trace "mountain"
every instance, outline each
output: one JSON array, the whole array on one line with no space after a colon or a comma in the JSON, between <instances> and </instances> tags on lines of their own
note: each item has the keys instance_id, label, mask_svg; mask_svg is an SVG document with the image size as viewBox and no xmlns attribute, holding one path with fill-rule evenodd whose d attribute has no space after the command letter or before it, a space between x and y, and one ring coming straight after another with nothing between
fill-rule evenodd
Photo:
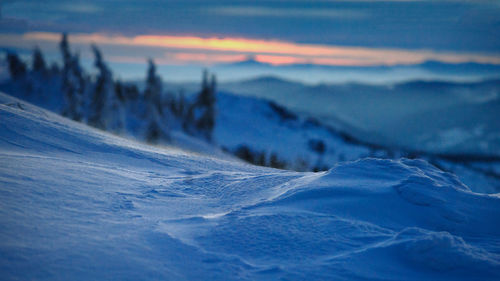
<instances>
[{"instance_id":1,"label":"mountain","mask_svg":"<svg viewBox=\"0 0 500 281\"><path fill-rule=\"evenodd\" d=\"M324 83L342 83L349 82L383 84L390 83L399 83L414 80L445 80L461 82L468 82L488 79L492 79L500 77L500 64L495 64L467 62L463 63L449 63L437 61L427 61L416 64L392 65L370 65L366 66L350 65L324 65L301 63L303 64L290 64L274 65L256 60L252 58L244 61L214 65L212 69L219 73L228 80L240 80L252 77L266 76L270 75L311 84Z\"/></svg>"},{"instance_id":2,"label":"mountain","mask_svg":"<svg viewBox=\"0 0 500 281\"><path fill-rule=\"evenodd\" d=\"M217 67L229 67L227 68L236 67L272 67L273 65L266 63L260 62L254 59L254 58L250 58L246 60L229 63L222 64L218 64Z\"/></svg>"},{"instance_id":3,"label":"mountain","mask_svg":"<svg viewBox=\"0 0 500 281\"><path fill-rule=\"evenodd\" d=\"M271 77L261 77L261 78L221 84L220 89L240 95L266 98L284 106L293 111L307 114L330 126L364 141L388 147L398 147L410 150L443 154L465 154L488 157L499 157L497 130L499 121L495 113L500 111L499 95L500 89L500 80L488 80L477 82L460 83L447 81L413 81L388 85L374 85L354 83L310 85ZM479 139L484 136L487 145L477 142L469 142L451 147L428 146L423 142L422 133L426 128L433 129L426 132L426 139L437 139L443 132L462 127L458 120L465 120L463 126L472 126L485 128L474 138ZM446 111L450 114L439 114ZM431 115L436 118L426 118ZM442 143L452 142L447 140ZM465 116L465 112L471 112Z\"/></svg>"},{"instance_id":4,"label":"mountain","mask_svg":"<svg viewBox=\"0 0 500 281\"><path fill-rule=\"evenodd\" d=\"M229 93L219 92L217 96L217 106L219 110L214 131L214 139L216 143L237 155L242 156L241 153L252 154L248 155L250 162L257 164L262 160L267 163L274 154L275 160L283 161L281 168L306 171L317 170L325 170L342 161L350 161L370 156L387 157L388 152L379 148L360 143L337 131L320 123L318 120L297 114L273 102L262 99L238 96Z\"/></svg>"},{"instance_id":5,"label":"mountain","mask_svg":"<svg viewBox=\"0 0 500 281\"><path fill-rule=\"evenodd\" d=\"M496 75L500 74L500 65L496 64L480 63L471 62L459 63L446 63L438 61L427 61L415 66L437 73L462 74L462 75L473 74L482 74L489 75L496 74Z\"/></svg>"},{"instance_id":6,"label":"mountain","mask_svg":"<svg viewBox=\"0 0 500 281\"><path fill-rule=\"evenodd\" d=\"M390 160L368 159L340 164L325 173L302 173L265 168L193 154L171 147L152 147L96 130L6 95L0 93L0 203L0 272L3 279L72 280L107 279L244 280L323 280L327 279L344 280L446 280L498 280L500 271L499 246L500 226L495 222L500 215L500 196L473 193L454 176L441 171L422 160Z\"/></svg>"},{"instance_id":7,"label":"mountain","mask_svg":"<svg viewBox=\"0 0 500 281\"><path fill-rule=\"evenodd\" d=\"M290 64L274 65L267 63L258 61L252 58L250 59L233 63L221 64L215 66L216 68L247 67L251 67L289 69L301 69L305 70L310 69L321 69L335 71L378 71L376 72L385 71L411 69L421 69L433 72L437 74L456 74L467 75L469 74L500 75L500 64L468 62L456 63L450 63L439 61L430 60L415 64L380 65L370 65L366 66L350 65L331 65L309 64L305 63L297 64Z\"/></svg>"}]
</instances>

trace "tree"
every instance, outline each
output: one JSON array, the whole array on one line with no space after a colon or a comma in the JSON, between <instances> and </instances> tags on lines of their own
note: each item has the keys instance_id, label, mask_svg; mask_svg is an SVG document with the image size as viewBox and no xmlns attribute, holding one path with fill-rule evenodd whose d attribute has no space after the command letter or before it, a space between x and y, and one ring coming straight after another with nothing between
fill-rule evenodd
<instances>
[{"instance_id":1,"label":"tree","mask_svg":"<svg viewBox=\"0 0 500 281\"><path fill-rule=\"evenodd\" d=\"M105 104L109 90L109 85L111 78L111 74L102 60L102 56L100 52L95 45L92 45L92 50L94 54L95 58L95 67L98 69L99 73L97 77L90 103L89 112L88 124L97 128L105 130L106 128L104 117Z\"/></svg>"},{"instance_id":2,"label":"tree","mask_svg":"<svg viewBox=\"0 0 500 281\"><path fill-rule=\"evenodd\" d=\"M93 126L105 130L116 132L122 132L124 120L123 113L123 106L120 100L112 77L112 73L104 61L101 53L97 46L92 45L92 50L95 57L95 66L99 72L95 83L93 92L90 103L88 123Z\"/></svg>"},{"instance_id":3,"label":"tree","mask_svg":"<svg viewBox=\"0 0 500 281\"><path fill-rule=\"evenodd\" d=\"M8 54L7 52L7 58L10 75L13 80L16 80L25 77L27 71L26 64L22 61L20 59L16 53L9 52Z\"/></svg>"},{"instance_id":4,"label":"tree","mask_svg":"<svg viewBox=\"0 0 500 281\"><path fill-rule=\"evenodd\" d=\"M275 152L272 152L270 156L269 165L271 167L279 169L283 169L286 167L286 163L280 160Z\"/></svg>"},{"instance_id":5,"label":"tree","mask_svg":"<svg viewBox=\"0 0 500 281\"><path fill-rule=\"evenodd\" d=\"M61 54L62 52L63 63L64 67L65 67L69 68L71 60L71 55L69 46L68 37L66 33L63 33L62 36L60 44Z\"/></svg>"},{"instance_id":6,"label":"tree","mask_svg":"<svg viewBox=\"0 0 500 281\"><path fill-rule=\"evenodd\" d=\"M146 129L145 137L148 142L153 143L157 142L162 137L167 139L169 138L168 134L163 131L161 126L162 114L161 100L162 86L162 82L160 77L156 73L156 67L153 60L149 58L148 63L148 68L146 80L146 86L144 94L144 100L146 112L145 111Z\"/></svg>"},{"instance_id":7,"label":"tree","mask_svg":"<svg viewBox=\"0 0 500 281\"><path fill-rule=\"evenodd\" d=\"M209 141L212 141L212 134L215 123L215 118L216 112L215 108L216 98L216 78L213 74L209 82L209 74L207 70L204 69L201 90L196 99L189 109L186 123L184 127L190 133L199 134ZM193 128L197 132L192 132Z\"/></svg>"},{"instance_id":8,"label":"tree","mask_svg":"<svg viewBox=\"0 0 500 281\"><path fill-rule=\"evenodd\" d=\"M52 75L58 75L60 74L60 70L58 65L56 64L58 63L53 62L50 67L49 72Z\"/></svg>"},{"instance_id":9,"label":"tree","mask_svg":"<svg viewBox=\"0 0 500 281\"><path fill-rule=\"evenodd\" d=\"M33 54L33 58L32 67L33 71L34 71L41 74L46 74L47 72L47 68L45 60L41 51L39 47L38 46L34 48Z\"/></svg>"},{"instance_id":10,"label":"tree","mask_svg":"<svg viewBox=\"0 0 500 281\"><path fill-rule=\"evenodd\" d=\"M120 80L119 80L114 83L114 89L116 97L121 101L119 102L125 102L126 96L125 97L125 92L126 88L125 88Z\"/></svg>"},{"instance_id":11,"label":"tree","mask_svg":"<svg viewBox=\"0 0 500 281\"><path fill-rule=\"evenodd\" d=\"M22 61L16 53L12 52L8 52L6 57L11 80L16 87L16 90L20 96L21 94L25 100L33 101L32 99L37 96L33 94L34 90L33 80L29 74L25 62Z\"/></svg>"},{"instance_id":12,"label":"tree","mask_svg":"<svg viewBox=\"0 0 500 281\"><path fill-rule=\"evenodd\" d=\"M186 100L185 95L183 90L181 90L178 96L177 106L176 107L175 114L179 117L184 117L186 108Z\"/></svg>"},{"instance_id":13,"label":"tree","mask_svg":"<svg viewBox=\"0 0 500 281\"><path fill-rule=\"evenodd\" d=\"M63 33L60 45L63 61L62 82L62 88L65 99L65 105L62 114L76 121L82 121L83 117L83 100L86 85L82 70L79 63L79 56L71 54L68 41L67 34Z\"/></svg>"},{"instance_id":14,"label":"tree","mask_svg":"<svg viewBox=\"0 0 500 281\"><path fill-rule=\"evenodd\" d=\"M148 68L146 80L145 97L146 100L151 101L151 105L159 106L160 104L162 88L162 83L161 79L156 73L156 66L153 60L149 58L148 63Z\"/></svg>"}]
</instances>

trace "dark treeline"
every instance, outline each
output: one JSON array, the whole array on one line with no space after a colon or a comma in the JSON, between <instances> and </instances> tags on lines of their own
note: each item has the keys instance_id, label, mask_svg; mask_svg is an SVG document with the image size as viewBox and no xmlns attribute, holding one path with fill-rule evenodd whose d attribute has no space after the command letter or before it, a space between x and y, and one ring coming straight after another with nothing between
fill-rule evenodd
<instances>
[{"instance_id":1,"label":"dark treeline","mask_svg":"<svg viewBox=\"0 0 500 281\"><path fill-rule=\"evenodd\" d=\"M196 95L186 98L183 93L177 93L167 92L163 90L161 77L157 73L156 65L153 60L149 59L145 82L145 86L143 90L131 83L126 83L114 78L112 72L106 63L98 47L94 45L91 46L94 57L94 65L97 71L96 75L90 75L83 70L80 63L79 55L71 51L67 35L63 34L59 45L62 61L60 66L55 63L48 66L40 49L37 47L33 50L31 67L22 61L16 53L8 52L6 57L10 74L14 89L24 99L57 112L73 120L86 123L94 127L115 133L128 133L152 143L170 140L170 130L175 129L182 130L189 134L209 141L213 139L212 132L215 125L216 79L215 75L211 75L205 70L203 74L200 92Z\"/></svg>"}]
</instances>

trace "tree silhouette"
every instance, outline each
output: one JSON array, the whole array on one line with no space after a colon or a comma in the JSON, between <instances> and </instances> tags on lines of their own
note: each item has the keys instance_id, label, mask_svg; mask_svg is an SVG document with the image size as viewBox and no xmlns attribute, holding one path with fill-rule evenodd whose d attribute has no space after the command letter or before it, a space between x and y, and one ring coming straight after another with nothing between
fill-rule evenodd
<instances>
[{"instance_id":1,"label":"tree silhouette","mask_svg":"<svg viewBox=\"0 0 500 281\"><path fill-rule=\"evenodd\" d=\"M32 67L33 71L38 72L36 73L46 74L47 72L47 66L45 60L41 51L39 47L38 46L34 48L33 54L33 58Z\"/></svg>"},{"instance_id":2,"label":"tree silhouette","mask_svg":"<svg viewBox=\"0 0 500 281\"><path fill-rule=\"evenodd\" d=\"M20 60L19 56L15 53L13 53L9 52L8 54L7 52L7 58L10 75L13 80L19 79L26 76L27 68L24 62Z\"/></svg>"},{"instance_id":3,"label":"tree silhouette","mask_svg":"<svg viewBox=\"0 0 500 281\"><path fill-rule=\"evenodd\" d=\"M209 74L207 70L204 69L201 90L194 102L189 109L187 118L186 119L185 129L192 134L199 134L209 141L212 141L213 136L212 135L215 124L216 111L215 107L216 99L216 79L215 75L212 75L209 82Z\"/></svg>"},{"instance_id":4,"label":"tree silhouette","mask_svg":"<svg viewBox=\"0 0 500 281\"><path fill-rule=\"evenodd\" d=\"M161 123L163 113L161 105L162 82L160 77L156 73L156 67L153 60L149 58L148 63L148 68L146 80L146 86L144 94L144 98L146 113L145 111L146 116L147 124L145 137L148 142L153 143L157 142L162 137L168 140L168 135L162 130Z\"/></svg>"},{"instance_id":5,"label":"tree silhouette","mask_svg":"<svg viewBox=\"0 0 500 281\"><path fill-rule=\"evenodd\" d=\"M62 89L64 93L65 101L65 105L62 114L76 121L82 121L83 117L83 101L85 89L85 78L83 77L83 73L79 63L79 56L71 54L68 41L67 34L63 33L60 44L60 48L63 58L62 85Z\"/></svg>"}]
</instances>

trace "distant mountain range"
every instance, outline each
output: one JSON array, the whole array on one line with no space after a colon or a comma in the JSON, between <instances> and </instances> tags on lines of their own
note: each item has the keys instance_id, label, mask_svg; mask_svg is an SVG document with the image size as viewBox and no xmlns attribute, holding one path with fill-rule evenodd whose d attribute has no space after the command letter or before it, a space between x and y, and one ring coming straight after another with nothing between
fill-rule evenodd
<instances>
[{"instance_id":1,"label":"distant mountain range","mask_svg":"<svg viewBox=\"0 0 500 281\"><path fill-rule=\"evenodd\" d=\"M215 68L240 67L246 68L249 67L270 68L294 69L309 69L313 68L317 69L334 70L345 70L368 71L386 71L398 69L421 69L437 73L473 74L491 74L495 73L500 74L500 64L477 63L473 62L457 63L449 63L431 60L418 64L382 65L364 66L330 65L306 64L295 64L273 65L268 63L260 62L254 59L248 59L248 60L232 63L215 65Z\"/></svg>"},{"instance_id":2,"label":"distant mountain range","mask_svg":"<svg viewBox=\"0 0 500 281\"><path fill-rule=\"evenodd\" d=\"M233 63L215 65L209 68L219 75L223 81L232 81L248 79L252 77L267 76L275 76L289 80L298 81L311 84L324 83L336 83L355 82L377 84L397 83L414 80L442 80L460 82L464 82L477 81L487 79L500 78L500 64L476 63L472 62L460 63L449 63L437 61L427 61L419 64L395 65L353 66L341 66L309 64L297 64L275 65L258 61L254 59L247 60Z\"/></svg>"},{"instance_id":3,"label":"distant mountain range","mask_svg":"<svg viewBox=\"0 0 500 281\"><path fill-rule=\"evenodd\" d=\"M373 85L358 83L308 85L271 76L231 83L220 83L220 89L246 96L254 96L272 100L295 111L312 115L328 125L361 139L375 143L408 148L412 150L422 150L439 154L455 154L493 156L498 157L500 153L500 125L496 112L500 112L500 79L485 80L478 82L459 83L447 81L430 81L418 80L390 85Z\"/></svg>"},{"instance_id":4,"label":"distant mountain range","mask_svg":"<svg viewBox=\"0 0 500 281\"><path fill-rule=\"evenodd\" d=\"M398 83L416 80L464 82L475 82L487 79L500 79L500 64L466 63L447 63L436 61L427 61L419 64L405 65L350 66L340 66L305 64L274 65L267 63L260 62L254 59L249 59L244 61L207 66L193 65L182 65L178 66L166 65L159 66L159 71L166 81L173 83L194 83L198 86L203 68L208 68L216 74L219 82L230 82L241 81L266 76L278 77L282 79L310 84L317 84L321 83L330 84L336 84L349 82L375 84L381 85ZM144 80L140 77L138 82Z\"/></svg>"}]
</instances>

